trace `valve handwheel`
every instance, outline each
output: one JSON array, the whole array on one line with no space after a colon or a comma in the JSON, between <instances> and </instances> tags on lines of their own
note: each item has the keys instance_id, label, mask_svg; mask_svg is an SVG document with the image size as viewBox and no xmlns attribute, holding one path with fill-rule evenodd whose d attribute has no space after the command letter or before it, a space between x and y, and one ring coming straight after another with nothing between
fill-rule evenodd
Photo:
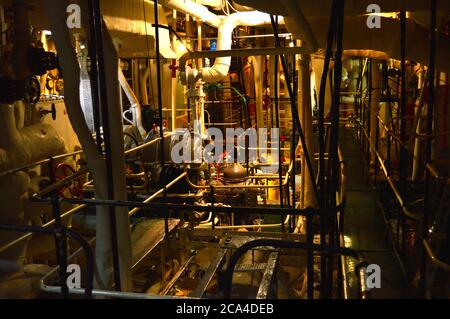
<instances>
[{"instance_id":1,"label":"valve handwheel","mask_svg":"<svg viewBox=\"0 0 450 319\"><path fill-rule=\"evenodd\" d=\"M81 179L77 178L62 186L58 191L59 195L64 198L83 198L83 184ZM55 180L58 181L62 180L74 174L75 170L70 165L63 163L59 163L56 167L54 171Z\"/></svg>"}]
</instances>

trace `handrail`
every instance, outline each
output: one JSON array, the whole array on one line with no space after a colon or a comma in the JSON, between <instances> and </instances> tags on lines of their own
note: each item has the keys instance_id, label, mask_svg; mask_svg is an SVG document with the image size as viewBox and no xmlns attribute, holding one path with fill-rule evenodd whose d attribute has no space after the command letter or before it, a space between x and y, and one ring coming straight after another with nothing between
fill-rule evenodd
<instances>
[{"instance_id":1,"label":"handrail","mask_svg":"<svg viewBox=\"0 0 450 319\"><path fill-rule=\"evenodd\" d=\"M362 259L362 264L364 260L358 251L350 248L327 246L308 243L270 239L257 239L246 243L239 247L231 257L224 275L223 286L223 297L228 300L231 296L232 281L234 269L239 259L244 253L253 248L266 246L267 247L300 249L310 251L318 251L328 253L336 253ZM358 276L362 276L363 272L357 272Z\"/></svg>"},{"instance_id":2,"label":"handrail","mask_svg":"<svg viewBox=\"0 0 450 319\"><path fill-rule=\"evenodd\" d=\"M404 215L409 218L415 220L421 220L421 215L411 212L406 205L399 191L391 177L389 175L384 163L384 161L379 153L374 146L368 135L366 129L361 126L361 129L363 132L367 141L368 141L370 149L374 152L387 181L391 188Z\"/></svg>"},{"instance_id":3,"label":"handrail","mask_svg":"<svg viewBox=\"0 0 450 319\"><path fill-rule=\"evenodd\" d=\"M161 140L161 137L158 137L150 141L135 147L126 151L125 150L125 155L128 155L142 149L146 148L156 142ZM168 132L164 134L164 138L169 137L175 134L174 132Z\"/></svg>"},{"instance_id":4,"label":"handrail","mask_svg":"<svg viewBox=\"0 0 450 319\"><path fill-rule=\"evenodd\" d=\"M33 232L29 232L24 235L8 243L1 247L0 248L0 253L1 253L22 241L32 236ZM70 216L82 209L88 206L89 205L83 204L82 204L62 214L60 217L62 219L66 217ZM53 219L41 226L43 228L47 228L55 224L55 219Z\"/></svg>"},{"instance_id":5,"label":"handrail","mask_svg":"<svg viewBox=\"0 0 450 319\"><path fill-rule=\"evenodd\" d=\"M79 150L73 152L51 156L42 160L23 166L2 172L1 171L0 176L3 176L12 174L40 165L46 164L53 160L56 160L76 155L83 153L83 150Z\"/></svg>"},{"instance_id":6,"label":"handrail","mask_svg":"<svg viewBox=\"0 0 450 319\"><path fill-rule=\"evenodd\" d=\"M428 256L433 264L437 266L439 268L445 271L450 272L450 264L448 264L438 258L434 253L431 247L426 239L422 239L424 240L422 242L424 246Z\"/></svg>"},{"instance_id":7,"label":"handrail","mask_svg":"<svg viewBox=\"0 0 450 319\"><path fill-rule=\"evenodd\" d=\"M194 299L196 298L173 296L167 296L142 293L124 292L107 290L93 289L91 292L92 296L105 297L127 299ZM59 270L59 266L56 266L41 278L39 282L39 287L42 291L52 293L61 293L61 286L56 286L47 284L46 281ZM68 288L68 293L75 295L86 295L86 288ZM69 260L77 256L84 249L81 247L69 256L68 259ZM89 246L95 241L95 237L88 242Z\"/></svg>"},{"instance_id":8,"label":"handrail","mask_svg":"<svg viewBox=\"0 0 450 319\"><path fill-rule=\"evenodd\" d=\"M344 205L346 201L346 193L347 167L347 163L344 159L340 146L338 144L338 157L340 165L340 169L341 177L340 183L339 198L338 205Z\"/></svg>"},{"instance_id":9,"label":"handrail","mask_svg":"<svg viewBox=\"0 0 450 319\"><path fill-rule=\"evenodd\" d=\"M2 176L13 174L39 165L47 164L51 161L57 160L72 156L78 155L84 153L83 149L77 151L51 156L42 160L16 168L2 172L0 174ZM126 155L130 154L147 147L162 139L159 137L148 142L135 147L124 152L125 156ZM174 134L174 132L167 132L163 137L168 137Z\"/></svg>"},{"instance_id":10,"label":"handrail","mask_svg":"<svg viewBox=\"0 0 450 319\"><path fill-rule=\"evenodd\" d=\"M446 178L440 175L436 168L430 163L427 163L426 165L426 169L428 170L431 175L431 177L442 182L444 182L448 184L450 184L450 178Z\"/></svg>"},{"instance_id":11,"label":"handrail","mask_svg":"<svg viewBox=\"0 0 450 319\"><path fill-rule=\"evenodd\" d=\"M51 185L51 187L48 187L43 190L32 195L30 199L40 201L39 197L52 191L62 185L76 177L76 173L58 182L56 186ZM161 194L166 190L171 187L185 176L186 173L182 173L181 175L161 189L156 192L146 199L143 203L147 203L151 201ZM28 232L28 233L6 244L0 248L0 253L8 249L26 239L32 236L32 232ZM89 204L79 204L79 205L62 214L61 218L69 217L82 209L87 207ZM53 219L41 226L44 228L47 228L55 223L55 219ZM139 211L142 208L134 208L128 213L130 217ZM77 172L78 174L81 170Z\"/></svg>"},{"instance_id":12,"label":"handrail","mask_svg":"<svg viewBox=\"0 0 450 319\"><path fill-rule=\"evenodd\" d=\"M183 173L169 183L165 186L153 194L143 201L143 203L147 203L151 201L160 195L173 186L184 177L187 175L187 172L183 172ZM130 217L142 209L143 208L137 207L134 208L128 212L128 216Z\"/></svg>"},{"instance_id":13,"label":"handrail","mask_svg":"<svg viewBox=\"0 0 450 319\"><path fill-rule=\"evenodd\" d=\"M77 233L61 225L56 228L50 229L42 227L30 226L14 225L10 225L0 224L0 230L25 232L29 231L33 233L36 233L48 235L54 235L56 239L59 236L67 235L72 238L76 241L78 241L81 247L77 250L77 254L84 250L86 260L86 264L87 274L85 278L85 284L86 288L81 292L85 297L89 299L92 295L92 287L94 268L94 258L92 252L90 248L90 244L81 236ZM55 287L58 293L63 292L62 287ZM60 266L56 266L52 271L56 272ZM42 282L42 278L40 281L40 287Z\"/></svg>"}]
</instances>

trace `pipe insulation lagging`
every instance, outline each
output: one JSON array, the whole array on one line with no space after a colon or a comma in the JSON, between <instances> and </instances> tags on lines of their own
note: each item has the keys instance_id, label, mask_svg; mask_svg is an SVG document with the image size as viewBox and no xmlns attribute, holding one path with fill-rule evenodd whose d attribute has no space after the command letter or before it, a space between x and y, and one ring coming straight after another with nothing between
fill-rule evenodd
<instances>
[{"instance_id":1,"label":"pipe insulation lagging","mask_svg":"<svg viewBox=\"0 0 450 319\"><path fill-rule=\"evenodd\" d=\"M22 166L27 165L50 156L61 154L67 152L64 142L54 127L48 124L38 123L21 128L17 128L16 113L16 109L26 107L19 101L12 104L0 104L0 127L2 127L2 133L0 136L0 171L4 171Z\"/></svg>"},{"instance_id":2,"label":"pipe insulation lagging","mask_svg":"<svg viewBox=\"0 0 450 319\"><path fill-rule=\"evenodd\" d=\"M160 4L171 9L179 11L185 14L189 14L198 20L206 23L214 27L218 28L223 20L219 16L215 14L210 11L204 6L193 1L187 0L160 0L159 3ZM204 3L208 1L198 1Z\"/></svg>"},{"instance_id":3,"label":"pipe insulation lagging","mask_svg":"<svg viewBox=\"0 0 450 319\"><path fill-rule=\"evenodd\" d=\"M122 71L119 66L118 76L120 84L128 99L131 104L131 109L135 111L132 112L133 116L133 123L138 129L140 133L143 138L147 135L142 123L142 111L141 106L138 99L134 93L128 82L125 77Z\"/></svg>"},{"instance_id":4,"label":"pipe insulation lagging","mask_svg":"<svg viewBox=\"0 0 450 319\"><path fill-rule=\"evenodd\" d=\"M271 23L270 15L259 11L250 11L246 12L239 12L231 14L224 18L218 29L218 37L217 50L230 50L232 43L232 31L238 26L257 26ZM201 69L199 76L203 81L211 83L220 81L227 76L231 62L231 57L218 57L212 67L206 67ZM281 24L283 22L283 18L279 16L278 20Z\"/></svg>"}]
</instances>

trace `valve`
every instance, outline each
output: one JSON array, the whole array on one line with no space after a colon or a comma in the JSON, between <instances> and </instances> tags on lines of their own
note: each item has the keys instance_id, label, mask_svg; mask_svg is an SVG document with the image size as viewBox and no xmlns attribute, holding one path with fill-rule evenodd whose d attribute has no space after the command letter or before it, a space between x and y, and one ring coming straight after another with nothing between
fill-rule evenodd
<instances>
[{"instance_id":1,"label":"valve","mask_svg":"<svg viewBox=\"0 0 450 319\"><path fill-rule=\"evenodd\" d=\"M172 62L170 66L169 64L169 68L172 72L172 78L176 78L176 72L179 68L180 67L176 65L176 59L172 59Z\"/></svg>"},{"instance_id":2,"label":"valve","mask_svg":"<svg viewBox=\"0 0 450 319\"><path fill-rule=\"evenodd\" d=\"M81 177L73 180L69 182L63 186L58 190L59 195L64 198L68 198L70 196L69 198L82 198L83 196L83 183ZM60 181L65 179L75 173L75 169L71 166L65 163L59 163L56 167L53 173L56 181Z\"/></svg>"},{"instance_id":3,"label":"valve","mask_svg":"<svg viewBox=\"0 0 450 319\"><path fill-rule=\"evenodd\" d=\"M51 104L51 109L49 110L42 109L39 111L42 116L49 114L53 115L52 116L52 119L55 120L56 120L56 107L54 103Z\"/></svg>"}]
</instances>

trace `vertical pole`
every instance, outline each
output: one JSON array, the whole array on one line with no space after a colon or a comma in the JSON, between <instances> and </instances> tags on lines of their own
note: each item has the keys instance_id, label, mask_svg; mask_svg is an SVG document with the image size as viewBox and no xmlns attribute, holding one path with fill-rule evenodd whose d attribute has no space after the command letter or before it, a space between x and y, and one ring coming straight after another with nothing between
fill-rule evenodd
<instances>
[{"instance_id":1,"label":"vertical pole","mask_svg":"<svg viewBox=\"0 0 450 319\"><path fill-rule=\"evenodd\" d=\"M326 195L327 191L325 184L325 156L326 138L324 120L326 86L328 79L328 74L329 66L332 55L335 36L336 21L335 12L337 9L337 0L334 0L332 6L330 14L330 19L327 37L327 47L325 55L324 64L319 92L318 128L319 130L319 154L318 177L318 186L320 190L319 197L319 208L321 209L320 218L320 241L321 245L326 245L326 229L327 231L326 223L327 217L324 209L327 205ZM326 295L325 289L327 256L325 254L321 254L320 258L321 262L321 298Z\"/></svg>"},{"instance_id":2,"label":"vertical pole","mask_svg":"<svg viewBox=\"0 0 450 319\"><path fill-rule=\"evenodd\" d=\"M314 297L314 261L313 250L309 249L307 251L307 295L308 299L313 299ZM307 241L308 244L313 244L314 235L312 227L313 224L312 219L313 217L311 212L309 212L306 216L306 221L307 225L306 229Z\"/></svg>"},{"instance_id":3,"label":"vertical pole","mask_svg":"<svg viewBox=\"0 0 450 319\"><path fill-rule=\"evenodd\" d=\"M159 27L158 4L158 0L154 0L155 36L156 63L157 79L158 103L159 120L160 134L161 139L160 148L161 153L160 158L161 164L164 172L164 160L165 162L164 153L164 142L163 121L162 98L161 70L160 44L159 31Z\"/></svg>"},{"instance_id":4,"label":"vertical pole","mask_svg":"<svg viewBox=\"0 0 450 319\"><path fill-rule=\"evenodd\" d=\"M296 190L295 187L296 165L296 157L295 153L296 147L296 135L295 121L293 121L293 128L291 134L290 158L292 165L292 170L290 175L291 179L292 197L292 208L296 210L296 198L295 194ZM295 228L296 220L296 215L293 215L293 228Z\"/></svg>"},{"instance_id":5,"label":"vertical pole","mask_svg":"<svg viewBox=\"0 0 450 319\"><path fill-rule=\"evenodd\" d=\"M371 111L372 105L372 90L373 86L372 81L372 59L369 59L367 64L368 72L368 104L367 102L368 107L367 118L368 118L367 123L367 130L369 137L367 141L366 161L368 166L370 165L370 142L372 138L370 134L371 130L371 115L372 109Z\"/></svg>"},{"instance_id":6,"label":"vertical pole","mask_svg":"<svg viewBox=\"0 0 450 319\"><path fill-rule=\"evenodd\" d=\"M391 89L389 83L388 66L386 61L383 61L383 79L386 92L387 100L387 104L388 110L391 110ZM391 138L389 133L386 133L387 150L386 151L387 156L386 161L386 168L389 175L390 175L391 167ZM387 110L384 111L387 112Z\"/></svg>"},{"instance_id":7,"label":"vertical pole","mask_svg":"<svg viewBox=\"0 0 450 319\"><path fill-rule=\"evenodd\" d=\"M274 71L274 99L275 105L276 127L279 131L280 129L279 106L279 98L278 93L279 95L278 80L278 70L279 56L275 54ZM279 133L278 146L278 160L279 182L279 189L280 207L283 207L283 190L282 175L281 152L281 137ZM284 232L284 214L281 214L281 218L282 232Z\"/></svg>"},{"instance_id":8,"label":"vertical pole","mask_svg":"<svg viewBox=\"0 0 450 319\"><path fill-rule=\"evenodd\" d=\"M403 143L405 141L406 133L406 119L405 121L406 111L407 98L406 85L406 12L402 11L400 14L401 32L401 90L400 113L400 141L399 174L399 186L401 194L405 194L406 190L406 175L408 162L407 153ZM404 253L405 236L404 235L404 226L405 222L403 213L401 209L399 209L399 213L401 225L401 229L399 229L402 235L400 240L400 233L396 233L399 238L399 244L401 244L401 253Z\"/></svg>"},{"instance_id":9,"label":"vertical pole","mask_svg":"<svg viewBox=\"0 0 450 319\"><path fill-rule=\"evenodd\" d=\"M158 99L159 123L159 131L161 140L160 141L160 160L161 164L162 174L164 174L165 165L164 142L165 144L164 137L163 117L162 96L161 71L160 43L159 32L158 0L154 0L155 37L156 60L157 82ZM166 215L165 220L165 229L168 230L168 218ZM165 191L164 196L165 198L167 194Z\"/></svg>"},{"instance_id":10,"label":"vertical pole","mask_svg":"<svg viewBox=\"0 0 450 319\"><path fill-rule=\"evenodd\" d=\"M53 214L55 221L56 232L55 233L55 239L56 253L59 265L59 275L60 279L61 291L63 298L69 298L69 294L67 284L67 236L64 228L61 221L60 212L60 204L58 196L54 196L51 201Z\"/></svg>"},{"instance_id":11,"label":"vertical pole","mask_svg":"<svg viewBox=\"0 0 450 319\"><path fill-rule=\"evenodd\" d=\"M336 48L335 55L334 80L334 87L331 113L330 144L329 159L331 166L331 176L330 174L331 187L329 191L330 201L330 207L334 208L336 205L336 196L339 186L339 160L338 151L339 129L340 97L340 90L342 75L342 60L343 42L344 14L345 0L338 0L338 7L336 25ZM328 289L326 296L332 298L333 277L334 255L330 253L328 263ZM335 239L336 212L334 209L330 216L329 243L333 247Z\"/></svg>"},{"instance_id":12,"label":"vertical pole","mask_svg":"<svg viewBox=\"0 0 450 319\"><path fill-rule=\"evenodd\" d=\"M98 51L96 44L95 37L95 24L94 19L89 19L90 39L88 44L89 48L90 68L89 76L90 76L93 113L93 114L96 142L97 147L100 153L102 153L102 141L100 129L101 124L100 119L100 103L98 77L97 53ZM89 16L93 17L94 15L92 6L89 6Z\"/></svg>"},{"instance_id":13,"label":"vertical pole","mask_svg":"<svg viewBox=\"0 0 450 319\"><path fill-rule=\"evenodd\" d=\"M176 124L176 107L177 109L176 100L177 93L176 89L177 83L176 73L175 69L173 74L176 77L172 77L172 85L171 92L172 96L171 107L171 129L173 132L177 129ZM177 21L177 12L176 10L172 10L172 28L176 33ZM175 32L172 38L172 46L175 47L176 41L176 35ZM173 60L171 61L175 61L177 60ZM176 62L172 63L175 64Z\"/></svg>"},{"instance_id":14,"label":"vertical pole","mask_svg":"<svg viewBox=\"0 0 450 319\"><path fill-rule=\"evenodd\" d=\"M436 17L437 7L436 0L431 0L430 7L430 38L429 49L430 55L428 75L429 77L429 98L427 112L427 128L426 132L427 136L426 141L426 164L430 164L432 161L432 139L431 135L433 131L433 115L435 99L435 71L436 49ZM430 174L428 168L425 171L424 198L424 208L422 226L422 238L427 241L428 235L428 221L431 196L429 187L430 179ZM420 290L422 297L426 297L426 276L427 254L423 246L421 271Z\"/></svg>"},{"instance_id":15,"label":"vertical pole","mask_svg":"<svg viewBox=\"0 0 450 319\"><path fill-rule=\"evenodd\" d=\"M103 45L103 30L101 13L99 0L92 0L95 28L95 39L98 57L99 90L101 98L101 116L103 131L106 168L106 175L108 179L107 186L107 193L108 199L114 200L114 183L112 169L112 161L110 128L108 114L108 107L106 81L106 76ZM114 274L115 288L118 292L121 290L120 269L118 248L117 231L116 219L114 207L110 205L109 211L111 234L111 244L113 260Z\"/></svg>"},{"instance_id":16,"label":"vertical pole","mask_svg":"<svg viewBox=\"0 0 450 319\"><path fill-rule=\"evenodd\" d=\"M363 60L361 57L359 60L359 81L360 79L359 86L359 106L358 104L359 110L358 114L359 118L359 130L360 144L362 143L363 137L362 127L363 125L363 102L364 104L363 97L363 84L364 76L363 71L364 73L363 64Z\"/></svg>"},{"instance_id":17,"label":"vertical pole","mask_svg":"<svg viewBox=\"0 0 450 319\"><path fill-rule=\"evenodd\" d=\"M335 14L337 2L334 0L330 14L330 20L327 37L327 46L325 55L324 64L319 91L318 125L319 135L319 162L318 177L320 193L319 196L319 207L325 207L325 192L326 194L325 185L325 147L326 143L325 136L324 114L325 104L326 86L328 79L328 74L329 66L332 55L335 27L336 22Z\"/></svg>"}]
</instances>

